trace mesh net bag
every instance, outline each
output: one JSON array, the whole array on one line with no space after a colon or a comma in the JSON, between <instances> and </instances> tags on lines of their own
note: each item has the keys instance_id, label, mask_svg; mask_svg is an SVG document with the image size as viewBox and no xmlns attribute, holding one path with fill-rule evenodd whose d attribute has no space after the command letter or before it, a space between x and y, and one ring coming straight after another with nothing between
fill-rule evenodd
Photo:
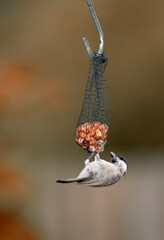
<instances>
[{"instance_id":1,"label":"mesh net bag","mask_svg":"<svg viewBox=\"0 0 164 240\"><path fill-rule=\"evenodd\" d=\"M93 59L90 59L90 64L89 68L87 84L86 85L85 94L80 114L76 128L75 137L75 142L85 149L90 152L97 152L100 150L101 146L104 142L106 140L109 128L109 94L107 81L104 77L104 73L107 65L108 58L104 54L100 54L94 53Z\"/></svg>"}]
</instances>

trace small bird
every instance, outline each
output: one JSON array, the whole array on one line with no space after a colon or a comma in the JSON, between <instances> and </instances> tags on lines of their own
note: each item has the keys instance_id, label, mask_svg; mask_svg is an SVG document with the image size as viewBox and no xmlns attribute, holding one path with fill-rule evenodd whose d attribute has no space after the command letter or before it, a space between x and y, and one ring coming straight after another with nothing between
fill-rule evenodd
<instances>
[{"instance_id":1,"label":"small bird","mask_svg":"<svg viewBox=\"0 0 164 240\"><path fill-rule=\"evenodd\" d=\"M111 157L111 162L108 162L100 158L99 154L95 154L95 160L89 163L89 159L85 160L85 166L77 178L58 180L55 182L60 183L71 183L76 182L83 185L90 187L103 187L111 185L117 182L126 174L127 170L127 163L125 159L121 156L112 152L110 153Z\"/></svg>"}]
</instances>

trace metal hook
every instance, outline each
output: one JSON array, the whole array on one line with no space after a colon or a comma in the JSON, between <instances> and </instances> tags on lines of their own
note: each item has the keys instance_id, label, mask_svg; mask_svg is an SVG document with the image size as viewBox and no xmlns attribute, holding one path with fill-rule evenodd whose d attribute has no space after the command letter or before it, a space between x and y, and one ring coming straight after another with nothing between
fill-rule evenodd
<instances>
[{"instance_id":1,"label":"metal hook","mask_svg":"<svg viewBox=\"0 0 164 240\"><path fill-rule=\"evenodd\" d=\"M96 26L99 36L100 42L98 53L98 54L102 54L103 53L104 45L104 37L103 32L98 19L97 17L91 1L92 0L86 0L88 7L90 11L92 17ZM91 49L88 41L86 37L84 37L83 40L85 46L88 54L92 59L93 57L93 53Z\"/></svg>"},{"instance_id":2,"label":"metal hook","mask_svg":"<svg viewBox=\"0 0 164 240\"><path fill-rule=\"evenodd\" d=\"M105 139L105 142L102 144L101 145L98 141L98 143L101 147L97 154L100 154L101 150L103 149L107 142ZM94 157L95 153L96 152L91 152L91 154L88 159L89 161L92 157L93 155Z\"/></svg>"}]
</instances>

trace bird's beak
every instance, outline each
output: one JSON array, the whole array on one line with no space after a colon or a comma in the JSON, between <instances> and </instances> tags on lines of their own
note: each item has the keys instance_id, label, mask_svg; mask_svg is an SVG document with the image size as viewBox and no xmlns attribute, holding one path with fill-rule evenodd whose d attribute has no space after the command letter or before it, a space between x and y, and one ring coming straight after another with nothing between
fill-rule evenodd
<instances>
[{"instance_id":1,"label":"bird's beak","mask_svg":"<svg viewBox=\"0 0 164 240\"><path fill-rule=\"evenodd\" d=\"M112 159L116 159L117 158L115 153L111 152L110 153L110 154L112 158Z\"/></svg>"}]
</instances>

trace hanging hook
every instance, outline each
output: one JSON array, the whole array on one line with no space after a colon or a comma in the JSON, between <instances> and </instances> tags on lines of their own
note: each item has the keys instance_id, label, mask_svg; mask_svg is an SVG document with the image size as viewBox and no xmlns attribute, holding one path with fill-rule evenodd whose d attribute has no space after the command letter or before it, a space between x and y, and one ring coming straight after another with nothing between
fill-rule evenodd
<instances>
[{"instance_id":1,"label":"hanging hook","mask_svg":"<svg viewBox=\"0 0 164 240\"><path fill-rule=\"evenodd\" d=\"M86 0L88 7L90 11L92 17L96 26L99 36L100 42L98 53L98 54L102 54L103 53L104 45L104 37L103 32L98 19L97 17L91 1L92 0ZM88 54L92 59L93 57L93 53L91 49L88 41L86 37L84 37L83 40L85 46Z\"/></svg>"}]
</instances>

